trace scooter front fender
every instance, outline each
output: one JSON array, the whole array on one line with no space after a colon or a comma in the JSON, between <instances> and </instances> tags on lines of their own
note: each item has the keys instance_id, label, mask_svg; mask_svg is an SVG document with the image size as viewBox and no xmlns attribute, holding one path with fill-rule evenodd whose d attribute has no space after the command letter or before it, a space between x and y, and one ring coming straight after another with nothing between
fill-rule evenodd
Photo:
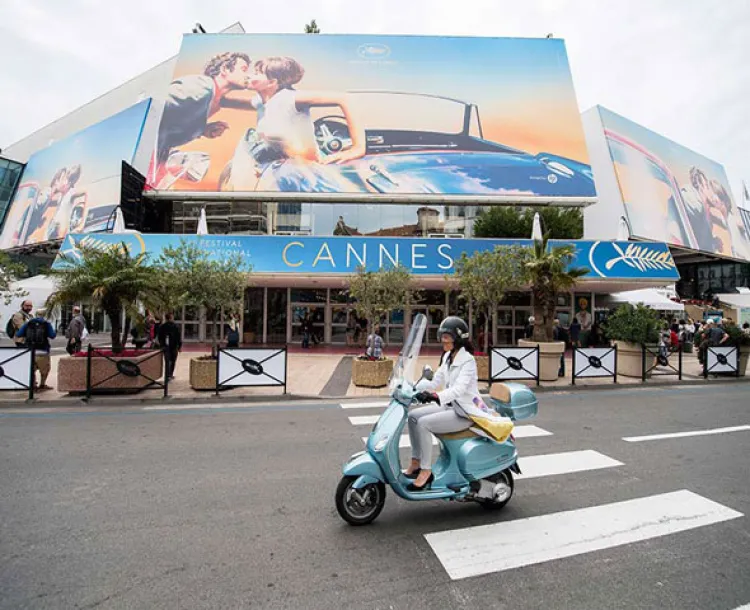
<instances>
[{"instance_id":1,"label":"scooter front fender","mask_svg":"<svg viewBox=\"0 0 750 610\"><path fill-rule=\"evenodd\" d=\"M343 474L346 476L356 476L358 477L353 486L356 490L370 484L381 482L385 482L385 478L380 467L371 455L367 451L359 454L355 454L343 467Z\"/></svg>"}]
</instances>

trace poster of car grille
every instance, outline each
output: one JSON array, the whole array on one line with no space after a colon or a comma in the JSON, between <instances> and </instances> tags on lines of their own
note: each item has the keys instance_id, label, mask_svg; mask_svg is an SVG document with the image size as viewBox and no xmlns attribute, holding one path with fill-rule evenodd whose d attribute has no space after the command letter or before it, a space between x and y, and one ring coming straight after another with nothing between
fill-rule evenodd
<instances>
[{"instance_id":1,"label":"poster of car grille","mask_svg":"<svg viewBox=\"0 0 750 610\"><path fill-rule=\"evenodd\" d=\"M564 42L558 39L335 35L200 35L185 35L166 99L148 179L156 190L310 193L309 200L323 200L337 194L353 195L349 201L380 195L390 200L452 196L458 199L483 196L499 201L582 201L596 196Z\"/></svg>"},{"instance_id":2,"label":"poster of car grille","mask_svg":"<svg viewBox=\"0 0 750 610\"><path fill-rule=\"evenodd\" d=\"M634 237L664 242L674 245L735 258L750 260L750 237L748 229L732 196L725 170L722 165L604 108L598 107L612 162L615 170L631 233Z\"/></svg>"},{"instance_id":3,"label":"poster of car grille","mask_svg":"<svg viewBox=\"0 0 750 610\"><path fill-rule=\"evenodd\" d=\"M239 387L286 386L286 375L287 361L285 349L220 349L218 357L218 387Z\"/></svg>"},{"instance_id":4,"label":"poster of car grille","mask_svg":"<svg viewBox=\"0 0 750 610\"><path fill-rule=\"evenodd\" d=\"M490 360L490 381L533 379L538 379L539 373L539 347L502 347L491 349Z\"/></svg>"},{"instance_id":5,"label":"poster of car grille","mask_svg":"<svg viewBox=\"0 0 750 610\"><path fill-rule=\"evenodd\" d=\"M575 348L574 353L574 369L573 373L574 377L582 378L587 377L614 377L616 373L616 348L612 347L607 347L603 348Z\"/></svg>"},{"instance_id":6,"label":"poster of car grille","mask_svg":"<svg viewBox=\"0 0 750 610\"><path fill-rule=\"evenodd\" d=\"M107 230L107 222L115 207L120 204L122 161L131 162L136 149L151 100L145 100L125 110L34 153L25 167L8 213L0 239L0 250L59 240L69 233L89 233Z\"/></svg>"},{"instance_id":7,"label":"poster of car grille","mask_svg":"<svg viewBox=\"0 0 750 610\"><path fill-rule=\"evenodd\" d=\"M0 348L0 390L21 390L29 388L32 363L32 351L29 349L22 350L15 348Z\"/></svg>"},{"instance_id":8,"label":"poster of car grille","mask_svg":"<svg viewBox=\"0 0 750 610\"><path fill-rule=\"evenodd\" d=\"M706 374L727 373L737 373L739 364L739 355L737 347L732 347L716 346L707 348Z\"/></svg>"}]
</instances>

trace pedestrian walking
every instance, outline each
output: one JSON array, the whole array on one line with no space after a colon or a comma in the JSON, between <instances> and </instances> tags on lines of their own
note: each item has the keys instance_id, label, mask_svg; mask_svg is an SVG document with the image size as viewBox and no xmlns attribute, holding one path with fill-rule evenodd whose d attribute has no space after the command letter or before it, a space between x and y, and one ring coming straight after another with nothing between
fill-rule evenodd
<instances>
[{"instance_id":1,"label":"pedestrian walking","mask_svg":"<svg viewBox=\"0 0 750 610\"><path fill-rule=\"evenodd\" d=\"M240 339L239 326L239 317L235 314L231 314L227 324L227 348L239 348Z\"/></svg>"},{"instance_id":2,"label":"pedestrian walking","mask_svg":"<svg viewBox=\"0 0 750 610\"><path fill-rule=\"evenodd\" d=\"M25 341L25 346L34 350L34 369L40 373L40 380L38 386L35 385L40 391L52 389L46 382L51 369L50 350L50 345L49 340L56 338L56 332L52 326L45 318L46 310L42 308L36 310L36 315L22 326L17 333L17 337L22 337Z\"/></svg>"},{"instance_id":3,"label":"pedestrian walking","mask_svg":"<svg viewBox=\"0 0 750 610\"><path fill-rule=\"evenodd\" d=\"M379 333L380 333L380 326L376 323L372 333L368 336L366 354L370 360L379 360L382 358L383 346L383 340Z\"/></svg>"},{"instance_id":4,"label":"pedestrian walking","mask_svg":"<svg viewBox=\"0 0 750 610\"><path fill-rule=\"evenodd\" d=\"M81 349L83 341L88 334L84 317L82 316L80 306L73 306L73 316L65 332L65 336L67 340L66 350L69 355L79 352Z\"/></svg>"},{"instance_id":5,"label":"pedestrian walking","mask_svg":"<svg viewBox=\"0 0 750 610\"><path fill-rule=\"evenodd\" d=\"M174 379L174 371L178 355L182 347L182 342L180 328L175 324L172 312L165 314L165 322L160 325L158 336L159 343L164 350L166 376L170 379Z\"/></svg>"},{"instance_id":6,"label":"pedestrian walking","mask_svg":"<svg viewBox=\"0 0 750 610\"><path fill-rule=\"evenodd\" d=\"M33 318L32 312L33 306L32 302L29 300L24 300L19 311L13 314L6 327L6 331L10 337L14 342L16 347L21 348L26 347L26 341L24 337L19 337L18 332L23 326L25 324Z\"/></svg>"}]
</instances>

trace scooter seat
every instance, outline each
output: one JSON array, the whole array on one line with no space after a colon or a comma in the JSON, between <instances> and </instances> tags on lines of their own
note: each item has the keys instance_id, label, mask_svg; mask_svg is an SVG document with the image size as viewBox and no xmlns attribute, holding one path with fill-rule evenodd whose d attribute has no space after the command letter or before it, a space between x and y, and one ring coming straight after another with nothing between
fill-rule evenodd
<instances>
[{"instance_id":1,"label":"scooter seat","mask_svg":"<svg viewBox=\"0 0 750 610\"><path fill-rule=\"evenodd\" d=\"M438 438L446 440L458 440L477 436L471 429L467 429L461 431L436 435Z\"/></svg>"}]
</instances>

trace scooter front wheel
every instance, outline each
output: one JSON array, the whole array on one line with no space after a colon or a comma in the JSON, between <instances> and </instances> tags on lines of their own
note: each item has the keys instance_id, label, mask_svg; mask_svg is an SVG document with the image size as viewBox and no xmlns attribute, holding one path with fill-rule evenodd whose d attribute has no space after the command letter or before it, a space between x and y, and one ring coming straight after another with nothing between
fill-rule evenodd
<instances>
[{"instance_id":1,"label":"scooter front wheel","mask_svg":"<svg viewBox=\"0 0 750 610\"><path fill-rule=\"evenodd\" d=\"M335 501L337 510L341 517L348 523L355 526L366 525L375 520L384 507L386 492L385 485L381 482L366 485L360 489L354 489L353 484L359 478L356 476L343 476L336 490Z\"/></svg>"}]
</instances>

